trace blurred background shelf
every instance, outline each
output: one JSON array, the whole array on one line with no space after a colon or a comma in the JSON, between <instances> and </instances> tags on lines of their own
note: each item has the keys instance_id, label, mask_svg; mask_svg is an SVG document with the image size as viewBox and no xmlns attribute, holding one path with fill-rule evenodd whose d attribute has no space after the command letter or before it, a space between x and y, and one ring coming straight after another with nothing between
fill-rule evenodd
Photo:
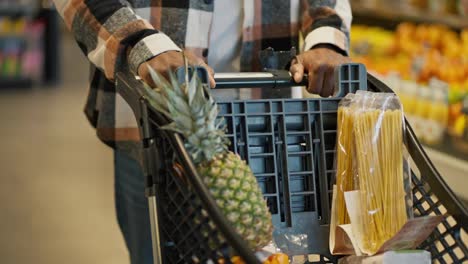
<instances>
[{"instance_id":1,"label":"blurred background shelf","mask_svg":"<svg viewBox=\"0 0 468 264\"><path fill-rule=\"evenodd\" d=\"M60 46L60 32L58 16L53 8L43 1L33 0L28 0L10 1L0 0L0 88L4 87L9 88L30 87L44 84L48 86L57 84L60 80L60 66L58 54ZM7 76L20 76L19 79L12 79Z\"/></svg>"},{"instance_id":2,"label":"blurred background shelf","mask_svg":"<svg viewBox=\"0 0 468 264\"><path fill-rule=\"evenodd\" d=\"M435 13L425 10L417 9L419 8L398 6L395 4L391 4L390 1L376 5L364 4L358 1L352 1L353 19L354 23L364 24L382 27L388 29L394 29L397 25L403 21L408 22L419 23L442 24L456 30L461 30L468 27L468 18L465 16L453 14L441 13Z\"/></svg>"},{"instance_id":3,"label":"blurred background shelf","mask_svg":"<svg viewBox=\"0 0 468 264\"><path fill-rule=\"evenodd\" d=\"M447 155L457 159L461 161L466 161L464 162L468 164L468 143L465 142L460 140L456 140L451 137L447 136L446 136L440 144L434 145L430 145L424 144L425 147L436 151L445 155Z\"/></svg>"},{"instance_id":4,"label":"blurred background shelf","mask_svg":"<svg viewBox=\"0 0 468 264\"><path fill-rule=\"evenodd\" d=\"M13 5L15 6L7 5L9 6L0 4L0 16L8 16L12 17L27 16L32 16L38 12L40 8L33 7L29 7L21 5Z\"/></svg>"},{"instance_id":5,"label":"blurred background shelf","mask_svg":"<svg viewBox=\"0 0 468 264\"><path fill-rule=\"evenodd\" d=\"M28 88L32 86L34 82L33 81L32 79L28 78L16 78L4 77L0 77L0 90L5 89L11 89L24 88Z\"/></svg>"}]
</instances>

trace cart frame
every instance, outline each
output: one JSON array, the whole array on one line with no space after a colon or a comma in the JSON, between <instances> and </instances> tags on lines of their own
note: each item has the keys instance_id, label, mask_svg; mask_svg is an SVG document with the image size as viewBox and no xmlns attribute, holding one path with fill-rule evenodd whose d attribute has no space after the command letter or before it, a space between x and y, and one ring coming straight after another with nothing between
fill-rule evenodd
<instances>
[{"instance_id":1,"label":"cart frame","mask_svg":"<svg viewBox=\"0 0 468 264\"><path fill-rule=\"evenodd\" d=\"M161 185L166 184L167 174L174 174L173 168L168 168L164 151L168 148L181 166L181 172L186 178L182 181L187 184L192 192L187 201L197 200L195 208L203 209L203 217L209 220L201 224L215 237L221 234L224 240L213 240L221 244L218 248L199 251L219 257L217 259L209 258L216 262L223 257L226 263L230 263L228 248L232 249L248 263L259 263L254 253L250 251L240 237L229 224L217 206L213 198L199 176L185 148L181 137L173 132L158 129L169 121L150 105L146 91L134 75L124 68L116 73L116 89L129 105L134 112L140 131L143 149L143 168L145 176L146 195L148 199L152 231L154 263L163 263L167 258L166 247L179 247L178 241L171 241L161 238L168 235L161 227L168 221L161 218L165 212L161 207L167 199L161 193ZM433 233L420 247L431 251L432 258L440 263L461 263L468 260L468 248L461 238L461 232L466 232L468 228L468 211L445 182L426 154L407 121L405 135L408 152L419 170L420 176L412 172L414 210L416 215L447 214L446 218ZM394 92L376 78L366 72L362 65L348 64L340 67L337 71L337 81L342 91L351 91L352 82L357 83L354 87L377 92ZM248 74L239 79L219 79L217 85L231 88L244 87L275 87L296 85L285 72L278 71L262 81L251 79ZM321 231L328 232L329 193L325 193L329 179L322 179L318 182L322 191L314 194L322 211L321 217L315 220ZM204 261L200 256L185 256L179 251L180 260L171 259L170 263L182 263ZM326 100L317 98L313 99L274 99L279 102L290 100L306 104ZM320 255L320 263L334 263L337 259L328 254ZM358 79L349 78L343 81L344 76L355 69L358 66ZM290 226L295 225L290 215L285 220ZM195 241L204 241L203 237L194 233ZM338 102L342 94L333 100ZM189 210L187 214L196 214ZM326 162L324 155L321 162ZM328 238L325 245L328 249Z\"/></svg>"}]
</instances>

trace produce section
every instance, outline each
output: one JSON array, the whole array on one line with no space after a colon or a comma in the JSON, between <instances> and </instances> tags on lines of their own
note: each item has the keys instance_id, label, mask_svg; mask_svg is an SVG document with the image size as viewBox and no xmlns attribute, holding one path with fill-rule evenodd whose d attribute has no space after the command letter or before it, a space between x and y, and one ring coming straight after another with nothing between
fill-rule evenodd
<instances>
[{"instance_id":1,"label":"produce section","mask_svg":"<svg viewBox=\"0 0 468 264\"><path fill-rule=\"evenodd\" d=\"M354 60L365 64L370 71L377 75L389 85L399 96L403 104L406 116L418 137L424 143L435 148L440 148L460 158L466 157L468 142L467 122L468 104L468 29L457 31L443 25L415 24L405 22L398 25L395 31L361 25L354 25L352 29L351 48L351 55Z\"/></svg>"},{"instance_id":2,"label":"produce section","mask_svg":"<svg viewBox=\"0 0 468 264\"><path fill-rule=\"evenodd\" d=\"M468 22L465 17L468 13L468 1L464 0L396 0L392 1L380 0L350 0L353 10L354 21L361 23L393 29L402 21L418 23L442 24L454 29L462 29L468 27Z\"/></svg>"}]
</instances>

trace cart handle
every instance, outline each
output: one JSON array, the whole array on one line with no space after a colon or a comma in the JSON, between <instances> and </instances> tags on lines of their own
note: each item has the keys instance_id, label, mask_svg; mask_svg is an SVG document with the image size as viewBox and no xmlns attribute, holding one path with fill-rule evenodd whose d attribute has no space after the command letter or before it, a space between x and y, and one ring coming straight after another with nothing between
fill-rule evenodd
<instances>
[{"instance_id":1,"label":"cart handle","mask_svg":"<svg viewBox=\"0 0 468 264\"><path fill-rule=\"evenodd\" d=\"M246 88L282 88L294 86L306 86L308 78L306 74L301 82L296 84L289 71L283 70L269 70L265 72L246 72L230 73L215 73L214 77L216 84L216 89ZM202 82L209 85L209 78L207 70L203 67L199 66L191 66L187 68L189 76L193 75L195 71ZM180 84L183 83L185 79L185 67L179 67L176 71L176 76Z\"/></svg>"},{"instance_id":2,"label":"cart handle","mask_svg":"<svg viewBox=\"0 0 468 264\"><path fill-rule=\"evenodd\" d=\"M268 70L264 72L249 72L227 73L215 73L214 77L216 84L216 89L261 88L271 89L278 88L288 88L296 86L308 86L308 75L305 73L301 82L295 82L290 72L286 70ZM333 96L338 97L342 97L351 92L355 92L355 90L367 90L366 68L360 64L349 63L335 67L335 82L338 92ZM189 66L187 71L189 76L192 76L195 72L200 79L201 82L209 86L209 74L205 67L197 66ZM186 71L185 67L179 67L175 72L177 78L179 83L184 83ZM355 80L359 80L355 86L349 85L350 80ZM346 66L354 66L355 72L351 73ZM355 75L351 79L351 74Z\"/></svg>"}]
</instances>

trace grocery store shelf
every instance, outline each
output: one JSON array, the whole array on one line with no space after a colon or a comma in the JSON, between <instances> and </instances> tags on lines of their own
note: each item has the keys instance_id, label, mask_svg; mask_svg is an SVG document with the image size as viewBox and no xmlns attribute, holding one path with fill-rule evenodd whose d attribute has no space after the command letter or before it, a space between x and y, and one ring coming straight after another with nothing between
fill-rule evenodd
<instances>
[{"instance_id":1,"label":"grocery store shelf","mask_svg":"<svg viewBox=\"0 0 468 264\"><path fill-rule=\"evenodd\" d=\"M6 89L21 88L28 88L32 87L33 83L32 79L28 78L8 78L0 77L0 90Z\"/></svg>"},{"instance_id":2,"label":"grocery store shelf","mask_svg":"<svg viewBox=\"0 0 468 264\"><path fill-rule=\"evenodd\" d=\"M13 24L5 27L0 34L0 49L12 47L16 48L11 60L15 62L19 61L24 62L21 57L28 49L36 49L41 46L42 50L36 50L33 52L39 52L44 60L39 73L34 73L35 76L39 74L43 84L50 85L57 84L60 80L61 69L59 55L61 45L60 30L60 23L58 15L54 9L48 8L42 8L38 5L24 6L26 5L5 5L0 3L0 19L5 19L8 21L13 21L19 19L29 24L37 24L36 30L40 30L44 27L40 37L32 37L28 36L29 30L25 27L18 30L11 28ZM33 83L31 80L22 78L18 79L2 79L7 77L0 76L0 90L14 88L31 87ZM25 75L22 72L17 75ZM37 47L36 42L40 42ZM29 45L29 43L34 43L34 45Z\"/></svg>"},{"instance_id":3,"label":"grocery store shelf","mask_svg":"<svg viewBox=\"0 0 468 264\"><path fill-rule=\"evenodd\" d=\"M438 14L420 10L413 8L398 8L387 4L376 6L369 6L357 3L353 3L352 6L353 16L354 22L358 23L376 25L388 28L395 28L400 22L405 21L417 23L434 23L447 25L447 26L458 30L468 28L468 21L465 17L447 14Z\"/></svg>"},{"instance_id":4,"label":"grocery store shelf","mask_svg":"<svg viewBox=\"0 0 468 264\"><path fill-rule=\"evenodd\" d=\"M462 160L467 164L468 160L468 156L467 152L464 152L456 147L455 148L455 144L457 144L461 147L462 143L457 143L448 137L440 144L436 145L424 146L426 147L444 154L454 158L458 160ZM466 171L468 171L468 167L467 166ZM468 143L463 143L466 144Z\"/></svg>"},{"instance_id":5,"label":"grocery store shelf","mask_svg":"<svg viewBox=\"0 0 468 264\"><path fill-rule=\"evenodd\" d=\"M464 172L468 171L468 161L452 155L452 153L448 153L434 148L425 146L425 148L424 148L428 154L431 158L439 160L445 163L445 164Z\"/></svg>"},{"instance_id":6,"label":"grocery store shelf","mask_svg":"<svg viewBox=\"0 0 468 264\"><path fill-rule=\"evenodd\" d=\"M9 6L0 5L0 16L9 16L13 17L30 16L39 10L36 8L23 6L17 5L19 6L15 6L7 5Z\"/></svg>"}]
</instances>

